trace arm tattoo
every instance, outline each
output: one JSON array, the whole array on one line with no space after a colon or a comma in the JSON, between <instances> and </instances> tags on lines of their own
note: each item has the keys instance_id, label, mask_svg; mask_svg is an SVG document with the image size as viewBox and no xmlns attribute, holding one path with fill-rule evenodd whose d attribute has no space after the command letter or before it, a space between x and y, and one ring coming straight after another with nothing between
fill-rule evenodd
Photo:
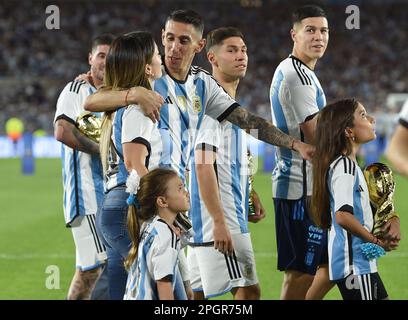
<instances>
[{"instance_id":1,"label":"arm tattoo","mask_svg":"<svg viewBox=\"0 0 408 320\"><path fill-rule=\"evenodd\" d=\"M256 138L270 144L280 147L285 147L291 149L294 138L286 134L276 127L270 122L249 112L241 107L237 107L226 119L232 123L245 130L251 130L250 133ZM256 130L254 133L254 129Z\"/></svg>"},{"instance_id":2,"label":"arm tattoo","mask_svg":"<svg viewBox=\"0 0 408 320\"><path fill-rule=\"evenodd\" d=\"M99 144L90 139L83 134L75 127L72 128L72 133L76 140L77 147L75 148L80 151L91 154L99 154Z\"/></svg>"},{"instance_id":3,"label":"arm tattoo","mask_svg":"<svg viewBox=\"0 0 408 320\"><path fill-rule=\"evenodd\" d=\"M77 149L79 151L91 154L99 154L99 144L90 139L84 135L76 128L74 124L67 121L63 119L59 119L56 123L57 129L56 127L56 132L58 132L58 140L69 147L73 149Z\"/></svg>"}]
</instances>

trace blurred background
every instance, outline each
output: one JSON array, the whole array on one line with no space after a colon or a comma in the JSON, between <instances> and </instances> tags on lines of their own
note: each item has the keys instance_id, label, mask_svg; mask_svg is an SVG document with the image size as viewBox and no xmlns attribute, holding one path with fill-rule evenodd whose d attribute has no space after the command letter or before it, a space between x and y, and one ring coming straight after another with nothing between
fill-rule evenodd
<instances>
[{"instance_id":1,"label":"blurred background","mask_svg":"<svg viewBox=\"0 0 408 320\"><path fill-rule=\"evenodd\" d=\"M299 5L312 3L320 5L327 11L330 30L329 46L323 58L317 63L316 72L329 102L344 97L357 97L376 118L378 138L361 152L367 163L378 160L395 126L397 115L408 96L408 1L377 0L357 1L332 0L320 1L236 0L199 0L81 1L73 0L57 1L18 1L2 0L0 7L0 143L0 179L0 216L3 221L0 226L0 299L21 298L63 298L74 268L74 250L70 232L64 228L62 209L61 165L59 159L60 145L52 136L56 101L64 86L78 75L89 70L87 58L92 38L102 33L120 34L134 30L150 30L160 45L161 29L169 12L179 8L190 8L200 13L205 19L205 32L221 26L236 26L245 34L249 57L248 72L238 88L238 101L255 113L270 120L269 89L274 71L278 64L291 53L292 45L290 34L292 10ZM260 146L260 169L255 183L269 213L265 223L252 227L257 262L264 298L278 299L281 275L276 270L275 240L272 232L274 223L269 170L273 169L273 151ZM402 244L400 250L384 260L384 282L393 281L394 298L408 298L407 279L401 273L401 263L407 264L407 254ZM44 286L46 266L55 264L61 267L61 289L57 291L47 290ZM60 13L60 30L47 30L45 22L48 15L44 12L49 4L58 6ZM351 4L357 5L360 11L360 29L347 30L345 22L347 18L346 7ZM397 200L402 212L407 206L403 198L405 180L397 176ZM203 53L196 57L194 63L211 71ZM22 137L24 132L34 136L28 142L34 149L25 149ZM36 157L36 162L19 162L22 157ZM329 298L340 298L336 291ZM21 175L26 170L30 175Z\"/></svg>"}]
</instances>

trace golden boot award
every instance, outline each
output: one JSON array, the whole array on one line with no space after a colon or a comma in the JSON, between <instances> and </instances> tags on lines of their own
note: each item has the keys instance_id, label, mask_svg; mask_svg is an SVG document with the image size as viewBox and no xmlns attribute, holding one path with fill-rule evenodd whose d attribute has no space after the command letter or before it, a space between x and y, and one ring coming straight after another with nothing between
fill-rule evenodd
<instances>
[{"instance_id":1,"label":"golden boot award","mask_svg":"<svg viewBox=\"0 0 408 320\"><path fill-rule=\"evenodd\" d=\"M374 219L374 223L373 234L377 237L381 238L384 233L381 229L392 217L398 216L394 209L393 197L395 189L395 182L390 168L384 164L380 163L373 163L365 168L363 172L367 183L371 203L375 206Z\"/></svg>"},{"instance_id":2,"label":"golden boot award","mask_svg":"<svg viewBox=\"0 0 408 320\"><path fill-rule=\"evenodd\" d=\"M76 125L80 132L82 133L89 138L98 143L100 138L101 130L102 119L101 119L92 113L88 111L87 111L78 116L78 117L76 121Z\"/></svg>"}]
</instances>

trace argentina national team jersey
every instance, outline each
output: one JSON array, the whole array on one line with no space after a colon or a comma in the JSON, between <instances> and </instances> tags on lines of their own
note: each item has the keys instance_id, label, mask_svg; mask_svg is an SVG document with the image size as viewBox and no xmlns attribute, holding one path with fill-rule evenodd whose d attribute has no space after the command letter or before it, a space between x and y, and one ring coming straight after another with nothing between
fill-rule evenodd
<instances>
[{"instance_id":1,"label":"argentina national team jersey","mask_svg":"<svg viewBox=\"0 0 408 320\"><path fill-rule=\"evenodd\" d=\"M66 225L69 226L76 217L92 214L96 214L98 206L102 203L103 197L103 178L101 161L99 155L93 155L76 150L62 144L61 152L64 195L63 200L64 213ZM84 81L72 81L66 85L58 98L54 122L60 119L63 119L75 125L77 117L85 111L83 107L86 97L93 93L96 89ZM95 116L101 117L101 113L94 113Z\"/></svg>"},{"instance_id":2,"label":"argentina national team jersey","mask_svg":"<svg viewBox=\"0 0 408 320\"><path fill-rule=\"evenodd\" d=\"M160 114L160 119L158 126L164 147L159 166L162 167L172 167L178 172L183 181L185 181L185 172L187 168L194 149L197 134L202 124L203 119L205 114L219 121L224 120L239 104L232 99L212 77L209 73L197 67L192 66L185 81L178 81L165 72L162 77L154 82L154 90L160 94L165 98L165 104L161 107Z\"/></svg>"},{"instance_id":3,"label":"argentina national team jersey","mask_svg":"<svg viewBox=\"0 0 408 320\"><path fill-rule=\"evenodd\" d=\"M163 151L163 145L157 125L144 115L140 107L136 105L132 105L118 109L115 113L113 117L111 141L113 142L113 146L111 146L109 154L108 168L106 176L106 190L108 191L117 186L126 184L126 180L128 176L128 172L125 166L123 155L123 148L122 144L127 143L139 143L146 146L148 153L145 162L145 167L150 171L159 166L160 158Z\"/></svg>"},{"instance_id":4,"label":"argentina national team jersey","mask_svg":"<svg viewBox=\"0 0 408 320\"><path fill-rule=\"evenodd\" d=\"M173 290L175 289L176 280L179 273L178 266L178 254L180 250L180 242L178 237L170 228L159 216L155 216L153 219L143 224L138 251L137 258L129 270L124 300L159 300L156 282L157 281L170 276Z\"/></svg>"},{"instance_id":5,"label":"argentina national team jersey","mask_svg":"<svg viewBox=\"0 0 408 320\"><path fill-rule=\"evenodd\" d=\"M309 69L306 65L294 56L290 56L281 62L274 73L270 89L270 98L272 119L275 126L289 135L300 140L304 140L298 125L310 119L320 111L326 104L326 99L320 83L313 70ZM277 198L293 200L299 199L303 196L304 190L303 170L305 169L306 173L307 187L307 196L312 194L311 166L309 162L304 162L299 153L285 148L280 148L276 147L276 166L272 175L273 198Z\"/></svg>"},{"instance_id":6,"label":"argentina national team jersey","mask_svg":"<svg viewBox=\"0 0 408 320\"><path fill-rule=\"evenodd\" d=\"M364 241L360 238L352 235L336 223L335 215L337 211L342 211L349 212L370 232L372 232L373 224L373 215L370 203L368 189L364 176L357 163L347 157L341 156L330 164L328 176L328 184L330 195L330 205L332 217L332 225L329 232L328 248L329 258L329 274L331 280L340 280L346 278L352 271L354 275L362 275L377 272L376 260L366 260L362 254L360 246Z\"/></svg>"},{"instance_id":7,"label":"argentina national team jersey","mask_svg":"<svg viewBox=\"0 0 408 320\"><path fill-rule=\"evenodd\" d=\"M141 128L132 128L127 143L137 138L136 142L143 143L150 147L151 152L155 154L154 159L149 159L149 170L156 167L167 168L175 170L183 181L185 181L185 173L194 149L195 142L205 114L221 122L227 115L240 105L233 100L207 72L197 67L192 67L185 81L179 81L174 79L163 69L163 77L153 82L153 89L164 97L165 101L160 110L160 119L157 124L153 124L149 118L142 116L140 109L136 112L130 112L132 117L131 126ZM111 161L112 165L107 185L108 189L125 183L127 175L126 169L122 160L113 157ZM123 109L116 111L112 139L118 152L123 156L122 147L119 141L125 142L120 136L122 129L121 118L128 113Z\"/></svg>"},{"instance_id":8,"label":"argentina national team jersey","mask_svg":"<svg viewBox=\"0 0 408 320\"><path fill-rule=\"evenodd\" d=\"M228 228L231 234L242 233L248 233L247 213L248 209L248 192L249 194L247 143L246 134L242 129L228 122L220 123L205 115L196 143L196 149L204 149L216 152L216 160L214 167L217 176L220 198ZM213 221L200 195L195 166L195 162L193 159L191 166L190 192L192 200L191 208L189 213L195 233L193 243L205 243L213 241Z\"/></svg>"}]
</instances>

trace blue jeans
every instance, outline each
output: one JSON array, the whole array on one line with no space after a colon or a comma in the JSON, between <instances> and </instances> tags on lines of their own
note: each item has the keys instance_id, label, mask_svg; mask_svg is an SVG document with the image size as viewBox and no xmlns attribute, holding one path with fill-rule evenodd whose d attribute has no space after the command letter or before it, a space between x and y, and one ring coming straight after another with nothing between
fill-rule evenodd
<instances>
[{"instance_id":1,"label":"blue jeans","mask_svg":"<svg viewBox=\"0 0 408 320\"><path fill-rule=\"evenodd\" d=\"M127 216L128 206L126 202L128 195L125 191L126 186L120 186L112 189L105 194L100 215L97 216L97 225L102 235L103 240L106 247L108 263L109 292L111 300L122 300L125 292L127 277L127 272L124 267L124 261L127 256L131 246L131 242L127 228Z\"/></svg>"}]
</instances>

